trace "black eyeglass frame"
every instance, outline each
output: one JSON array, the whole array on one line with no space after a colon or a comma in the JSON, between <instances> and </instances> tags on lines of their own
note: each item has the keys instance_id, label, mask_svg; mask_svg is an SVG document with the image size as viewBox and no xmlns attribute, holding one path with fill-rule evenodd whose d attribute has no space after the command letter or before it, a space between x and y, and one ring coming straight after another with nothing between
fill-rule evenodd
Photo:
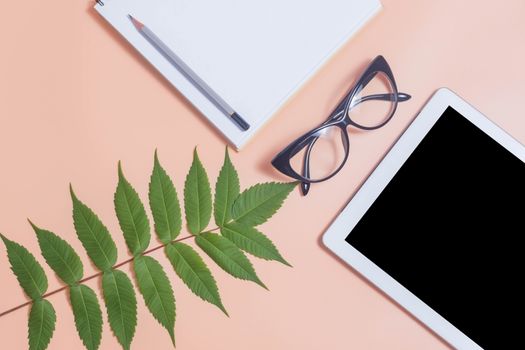
<instances>
[{"instance_id":1,"label":"black eyeglass frame","mask_svg":"<svg viewBox=\"0 0 525 350\"><path fill-rule=\"evenodd\" d=\"M364 130L373 130L381 128L391 120L397 109L398 102L404 102L412 97L407 94L398 92L397 86L391 69L384 57L379 54L370 64L361 75L357 81L345 95L332 112L326 121L297 139L290 144L272 159L271 163L278 170L284 174L306 184L322 182L328 180L334 176L341 170L348 160L350 145L347 127L352 126ZM309 178L309 163L310 151L324 129L335 126L341 129L342 140L345 150L345 155L339 167L330 174L325 177L318 179L313 179ZM350 119L349 110L358 104L369 100L376 100L393 101L393 106L389 115L384 121L377 125L371 126L362 125ZM354 101L355 96L379 73L383 73L387 78L392 88L392 93L370 95ZM306 151L303 163L303 175L296 172L292 167L290 163L291 159L305 147L308 147Z\"/></svg>"}]
</instances>

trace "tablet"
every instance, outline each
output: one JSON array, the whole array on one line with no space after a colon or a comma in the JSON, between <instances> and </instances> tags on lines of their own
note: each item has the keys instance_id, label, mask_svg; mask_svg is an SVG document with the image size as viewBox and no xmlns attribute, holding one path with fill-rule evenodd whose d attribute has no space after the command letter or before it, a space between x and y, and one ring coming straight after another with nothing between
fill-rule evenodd
<instances>
[{"instance_id":1,"label":"tablet","mask_svg":"<svg viewBox=\"0 0 525 350\"><path fill-rule=\"evenodd\" d=\"M523 343L522 332L514 325L516 318L522 319L523 275L523 247L520 242L525 230L525 147L448 89L439 89L399 139L323 236L324 244L337 255L452 346L458 349L498 349L507 348L504 344L518 344Z\"/></svg>"}]
</instances>

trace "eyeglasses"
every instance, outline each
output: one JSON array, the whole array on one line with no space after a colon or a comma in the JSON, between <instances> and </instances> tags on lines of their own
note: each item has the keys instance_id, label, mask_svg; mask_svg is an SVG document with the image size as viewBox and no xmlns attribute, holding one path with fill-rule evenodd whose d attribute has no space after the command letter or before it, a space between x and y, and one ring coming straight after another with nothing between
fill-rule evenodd
<instances>
[{"instance_id":1,"label":"eyeglasses","mask_svg":"<svg viewBox=\"0 0 525 350\"><path fill-rule=\"evenodd\" d=\"M333 111L325 122L295 140L272 159L272 165L278 170L286 175L302 182L301 189L304 195L308 193L311 183L316 183L328 180L337 174L345 164L348 159L350 145L347 127L352 126L362 130L374 130L382 127L390 121L396 111L398 102L408 101L412 97L405 93L399 93L391 69L383 56L377 56L369 65Z\"/></svg>"}]
</instances>

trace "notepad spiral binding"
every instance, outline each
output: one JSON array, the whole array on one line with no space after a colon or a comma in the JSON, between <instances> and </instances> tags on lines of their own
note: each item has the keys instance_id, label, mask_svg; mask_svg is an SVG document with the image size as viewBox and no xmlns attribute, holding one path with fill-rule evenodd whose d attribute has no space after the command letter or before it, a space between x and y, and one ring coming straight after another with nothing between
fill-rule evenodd
<instances>
[{"instance_id":1,"label":"notepad spiral binding","mask_svg":"<svg viewBox=\"0 0 525 350\"><path fill-rule=\"evenodd\" d=\"M104 6L104 2L101 0L95 0L99 5Z\"/></svg>"}]
</instances>

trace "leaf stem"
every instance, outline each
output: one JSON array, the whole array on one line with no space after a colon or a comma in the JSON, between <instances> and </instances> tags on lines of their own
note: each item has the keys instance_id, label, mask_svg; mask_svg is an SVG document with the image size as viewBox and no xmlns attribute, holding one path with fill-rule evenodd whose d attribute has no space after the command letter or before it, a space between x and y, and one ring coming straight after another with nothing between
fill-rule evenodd
<instances>
[{"instance_id":1,"label":"leaf stem","mask_svg":"<svg viewBox=\"0 0 525 350\"><path fill-rule=\"evenodd\" d=\"M215 231L219 230L219 227L215 227L215 228L198 233L200 234L215 233Z\"/></svg>"},{"instance_id":2,"label":"leaf stem","mask_svg":"<svg viewBox=\"0 0 525 350\"><path fill-rule=\"evenodd\" d=\"M34 301L30 300L17 306L0 313L0 318L9 314L17 310L29 305ZM41 298L44 299L55 294L65 290L70 286L66 285L44 294ZM104 271L100 271L92 275L84 278L78 281L78 284L82 284L90 280L98 277L102 275ZM140 255L147 255L157 250L164 248L168 244L162 244L155 247L145 251ZM112 269L116 269L121 267L131 262L134 258L132 257L113 266ZM174 240L170 242L177 242L189 239L195 237L195 235L190 235L185 237Z\"/></svg>"}]
</instances>

